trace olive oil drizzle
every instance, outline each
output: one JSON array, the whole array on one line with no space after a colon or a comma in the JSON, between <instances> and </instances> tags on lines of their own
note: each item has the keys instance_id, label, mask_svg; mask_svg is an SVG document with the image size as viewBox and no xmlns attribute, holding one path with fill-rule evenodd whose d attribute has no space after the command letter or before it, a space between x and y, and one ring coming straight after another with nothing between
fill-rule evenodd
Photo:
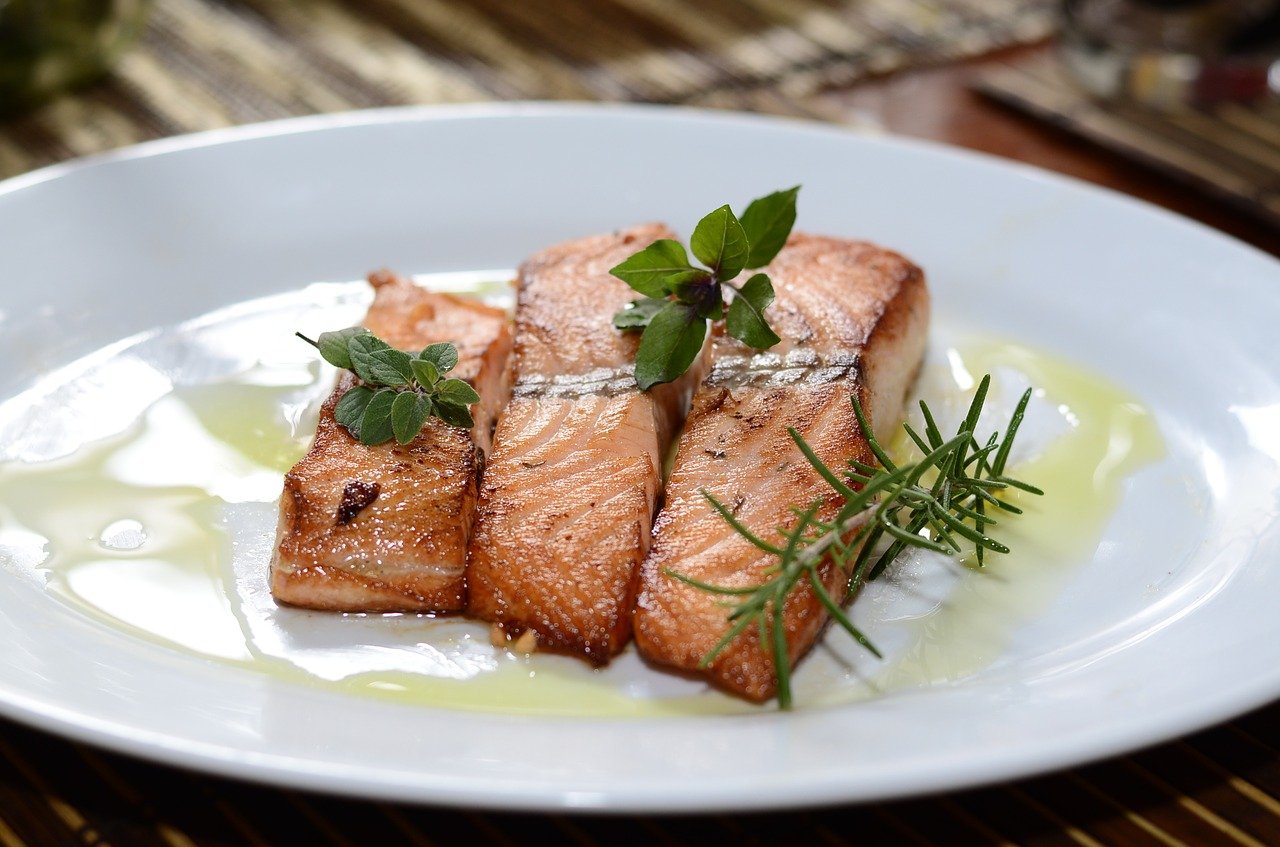
<instances>
[{"instance_id":1,"label":"olive oil drizzle","mask_svg":"<svg viewBox=\"0 0 1280 847\"><path fill-rule=\"evenodd\" d=\"M49 595L103 623L163 646L306 685L419 706L526 714L618 717L751 712L757 708L646 667L632 653L600 672L567 658L547 655L521 656L490 646L483 626L454 618L343 615L274 608L264 586L281 475L304 453L315 418L296 414L303 395L313 409L331 377L300 366L300 361L268 362L208 384L174 388L125 431L51 462L0 464L0 567L42 580ZM1047 490L1044 502L1023 502L1029 513L1009 525L1013 552L978 572L959 569L945 603L897 621L860 620L877 640L887 630L890 656L882 663L863 653L847 660L818 653L798 669L795 682L799 706L823 706L979 674L996 660L1018 628L1045 610L1098 540L1120 497L1124 478L1163 454L1158 427L1142 404L1105 380L1028 346L967 338L950 353L952 372L1016 372L1044 390L1038 401L1069 409L1073 425L1038 454L1016 465L1016 475ZM958 397L970 388L951 379L951 390Z\"/></svg>"}]
</instances>

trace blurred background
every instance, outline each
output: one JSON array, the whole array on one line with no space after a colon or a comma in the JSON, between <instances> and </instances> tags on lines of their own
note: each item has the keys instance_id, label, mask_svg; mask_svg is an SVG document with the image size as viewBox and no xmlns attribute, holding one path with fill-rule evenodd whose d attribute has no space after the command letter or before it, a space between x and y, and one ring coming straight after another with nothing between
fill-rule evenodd
<instances>
[{"instance_id":1,"label":"blurred background","mask_svg":"<svg viewBox=\"0 0 1280 847\"><path fill-rule=\"evenodd\" d=\"M71 54L83 42L91 67L103 53L113 54L130 33L141 32L136 48L123 54L106 80L78 96L60 98L8 128L15 146L0 163L8 173L28 157L56 158L157 136L295 115L391 105L521 99L633 101L799 111L824 88L848 85L866 77L1044 39L1055 29L1056 0L966 0L962 2L858 2L854 0L703 0L622 0L511 2L504 0L138 0L6 0L0 4L7 100L12 109L50 94L50 81L83 76Z\"/></svg>"},{"instance_id":2,"label":"blurred background","mask_svg":"<svg viewBox=\"0 0 1280 847\"><path fill-rule=\"evenodd\" d=\"M1031 163L1116 189L1185 214L1280 256L1280 0L458 0L0 0L0 178L146 140L285 117L387 106L508 101L525 99L634 102L761 112L936 140ZM1172 744L1068 773L942 797L799 814L697 818L608 819L471 813L336 800L188 774L114 756L0 722L0 845L213 844L473 844L697 844L728 839L740 844L1280 844L1280 708L1272 707Z\"/></svg>"},{"instance_id":3,"label":"blurred background","mask_svg":"<svg viewBox=\"0 0 1280 847\"><path fill-rule=\"evenodd\" d=\"M1279 220L1280 70L1272 67L1280 40L1280 0L700 0L538 0L0 0L0 177L153 138L291 116L384 106L534 99L626 101L766 112L933 138L1032 161L1129 191L1190 214L1195 210L1157 185L1134 184L1113 159L1075 161L1063 140L1016 124L1010 107L1213 196L1218 202L1273 226ZM1256 242L1247 224L1218 217L1212 223ZM1048 150L1028 153L1043 138Z\"/></svg>"}]
</instances>

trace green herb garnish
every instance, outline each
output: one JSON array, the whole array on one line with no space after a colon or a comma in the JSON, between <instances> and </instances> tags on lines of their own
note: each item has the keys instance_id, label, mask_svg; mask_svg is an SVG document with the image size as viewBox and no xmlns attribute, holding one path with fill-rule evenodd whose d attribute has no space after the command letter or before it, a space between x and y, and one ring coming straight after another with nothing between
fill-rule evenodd
<instances>
[{"instance_id":1,"label":"green herb garnish","mask_svg":"<svg viewBox=\"0 0 1280 847\"><path fill-rule=\"evenodd\" d=\"M689 242L693 255L707 267L692 265L684 246L670 238L656 241L609 271L644 296L616 313L612 324L620 330L643 332L635 362L635 378L641 390L672 381L687 371L701 349L709 322L724 319L727 333L757 350L772 347L780 340L763 315L775 296L769 276L757 272L739 287L729 283L745 270L766 266L782 248L795 222L798 186L754 200L739 219L727 204L700 219ZM733 292L726 311L724 288Z\"/></svg>"},{"instance_id":2,"label":"green herb garnish","mask_svg":"<svg viewBox=\"0 0 1280 847\"><path fill-rule=\"evenodd\" d=\"M852 404L859 428L875 458L875 465L852 460L840 475L822 462L795 428L788 431L804 456L843 502L831 521L818 519L822 499L805 509L793 508L795 527L782 531L780 544L770 543L739 522L731 510L704 489L702 493L717 512L750 543L777 559L760 585L740 588L715 586L667 569L667 575L713 594L742 597L729 614L730 628L699 665L705 668L742 633L754 626L764 647L772 652L780 707L789 708L792 702L790 660L783 623L785 601L802 584L807 584L838 625L864 647L880 658L875 646L853 625L842 609L844 595L852 596L865 582L876 578L909 546L951 555L973 548L978 566L983 566L985 552L1008 553L1008 548L987 533L996 523L992 509L1019 515L1021 509L999 495L1009 488L1040 495L1042 490L1006 475L1005 470L1011 448L1032 393L1024 393L1003 435L994 432L983 446L973 437L991 381L988 375L981 382L956 436L944 440L926 403L920 403L926 430L922 436L906 423L903 428L924 456L917 463L895 464L876 439L855 393ZM846 592L834 597L823 584L820 567L829 558L847 577Z\"/></svg>"},{"instance_id":3,"label":"green herb garnish","mask_svg":"<svg viewBox=\"0 0 1280 847\"><path fill-rule=\"evenodd\" d=\"M362 327L350 328L322 333L315 341L297 332L298 337L317 348L325 360L339 368L353 371L362 382L342 395L335 408L335 419L363 444L376 445L394 438L399 444L409 444L433 415L451 426L470 428L474 422L468 407L481 399L467 381L443 376L457 365L459 357L455 345L448 343L431 344L416 354L395 349Z\"/></svg>"}]
</instances>

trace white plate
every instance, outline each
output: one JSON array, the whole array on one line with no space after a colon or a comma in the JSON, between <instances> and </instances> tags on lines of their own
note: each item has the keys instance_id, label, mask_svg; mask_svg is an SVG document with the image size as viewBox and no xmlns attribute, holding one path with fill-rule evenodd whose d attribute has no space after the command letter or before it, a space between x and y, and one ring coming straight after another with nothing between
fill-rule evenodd
<instances>
[{"instance_id":1,"label":"white plate","mask_svg":"<svg viewBox=\"0 0 1280 847\"><path fill-rule=\"evenodd\" d=\"M614 719L536 718L416 708L304 686L198 658L106 626L52 597L12 559L0 584L0 712L27 723L147 758L245 778L373 797L504 808L641 810L756 809L898 796L1026 775L1132 749L1230 717L1280 695L1280 646L1273 615L1280 582L1280 360L1273 321L1280 312L1280 267L1273 259L1195 224L1125 198L1021 166L925 144L761 118L648 108L522 106L396 110L298 120L157 143L20 177L0 185L0 399L16 395L49 370L129 336L319 280L356 279L378 264L414 273L506 267L548 242L654 218L687 231L699 211L803 182L801 226L808 230L867 237L903 250L927 268L940 317L1031 343L1107 375L1155 410L1167 456L1133 476L1101 542L1040 617L1020 629L999 662L967 678L846 705L781 714Z\"/></svg>"}]
</instances>

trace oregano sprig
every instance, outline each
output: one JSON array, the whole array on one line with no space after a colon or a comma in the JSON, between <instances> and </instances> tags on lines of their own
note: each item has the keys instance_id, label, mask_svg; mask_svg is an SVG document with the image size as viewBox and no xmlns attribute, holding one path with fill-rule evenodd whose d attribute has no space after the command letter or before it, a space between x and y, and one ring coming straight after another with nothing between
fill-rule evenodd
<instances>
[{"instance_id":1,"label":"oregano sprig","mask_svg":"<svg viewBox=\"0 0 1280 847\"><path fill-rule=\"evenodd\" d=\"M468 382L444 376L458 364L458 351L452 343L434 343L415 353L397 350L363 327L350 328L321 333L315 341L298 332L298 337L317 348L324 359L339 368L353 371L362 382L344 393L334 408L335 419L364 445L376 445L394 438L399 444L409 444L433 415L451 426L470 428L474 422L468 407L481 399Z\"/></svg>"},{"instance_id":2,"label":"oregano sprig","mask_svg":"<svg viewBox=\"0 0 1280 847\"><path fill-rule=\"evenodd\" d=\"M803 456L836 495L841 508L829 521L818 518L820 500L804 509L791 507L797 523L773 542L740 523L730 508L705 489L701 493L735 532L776 560L765 571L765 580L756 586L734 587L709 584L668 568L666 575L706 592L739 599L726 614L729 625L722 639L700 660L705 669L740 635L753 627L773 659L779 706L792 706L791 667L783 616L788 596L806 585L842 630L879 658L880 654L843 612L843 599L876 578L910 546L953 556L972 549L980 567L989 553L1009 553L1009 548L989 534L999 512L1015 516L1023 511L1006 496L1012 488L1037 496L1044 492L1007 474L1006 467L1012 446L1033 391L1024 392L1003 434L996 433L979 443L976 430L991 381L988 374L981 381L955 437L944 439L927 404L919 403L926 427L922 435L907 423L902 426L923 457L912 463L896 464L878 442L856 394L852 398L854 417L876 460L872 464L852 459L840 474L822 461L796 429L788 430ZM846 581L835 592L829 591L822 578L824 561L833 561Z\"/></svg>"},{"instance_id":3,"label":"oregano sprig","mask_svg":"<svg viewBox=\"0 0 1280 847\"><path fill-rule=\"evenodd\" d=\"M727 204L702 217L689 240L693 256L706 267L693 265L684 246L673 239L656 240L609 271L644 296L615 314L612 325L623 331L642 331L636 357L635 378L642 391L677 378L688 370L703 345L709 321L725 320L725 331L754 349L767 349L781 341L763 314L775 297L772 283L766 273L756 273L739 286L731 284L744 270L765 267L781 251L795 222L798 186L753 200L739 218ZM726 309L725 289L731 293Z\"/></svg>"}]
</instances>

